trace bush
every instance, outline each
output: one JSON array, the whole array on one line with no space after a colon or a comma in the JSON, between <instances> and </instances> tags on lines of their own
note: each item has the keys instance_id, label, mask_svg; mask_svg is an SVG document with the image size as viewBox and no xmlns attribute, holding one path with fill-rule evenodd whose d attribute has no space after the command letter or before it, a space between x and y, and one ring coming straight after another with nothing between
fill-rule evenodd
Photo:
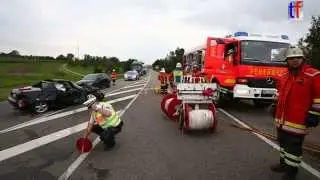
<instances>
[{"instance_id":1,"label":"bush","mask_svg":"<svg viewBox=\"0 0 320 180\"><path fill-rule=\"evenodd\" d=\"M96 66L94 68L94 73L102 73L103 71L100 67Z\"/></svg>"}]
</instances>

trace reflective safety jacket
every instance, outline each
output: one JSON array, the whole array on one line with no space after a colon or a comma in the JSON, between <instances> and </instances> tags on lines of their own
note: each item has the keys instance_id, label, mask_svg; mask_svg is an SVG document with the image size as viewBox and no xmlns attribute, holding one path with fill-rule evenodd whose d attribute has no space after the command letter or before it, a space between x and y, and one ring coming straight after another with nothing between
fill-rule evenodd
<instances>
[{"instance_id":1,"label":"reflective safety jacket","mask_svg":"<svg viewBox=\"0 0 320 180\"><path fill-rule=\"evenodd\" d=\"M93 116L95 123L102 127L104 129L105 129L109 127L115 127L119 125L121 121L120 118L120 117L117 113L113 108L111 104L107 102L101 102L100 101L99 106L101 106L102 110L107 110L111 112L111 116L109 117L105 117L102 113L98 112L93 112Z\"/></svg>"},{"instance_id":2,"label":"reflective safety jacket","mask_svg":"<svg viewBox=\"0 0 320 180\"><path fill-rule=\"evenodd\" d=\"M296 76L288 72L281 75L278 80L277 87L279 93L275 116L275 122L277 127L287 132L299 135L303 135L307 134L307 124L306 120L309 114L316 115L319 121L320 119L320 71L317 70L307 65L303 65L302 69L299 72Z\"/></svg>"},{"instance_id":3,"label":"reflective safety jacket","mask_svg":"<svg viewBox=\"0 0 320 180\"><path fill-rule=\"evenodd\" d=\"M116 72L112 72L111 74L111 78L112 80L116 80L117 74Z\"/></svg>"},{"instance_id":4,"label":"reflective safety jacket","mask_svg":"<svg viewBox=\"0 0 320 180\"><path fill-rule=\"evenodd\" d=\"M174 83L182 83L183 77L183 71L181 70L174 70L173 73L173 79Z\"/></svg>"}]
</instances>

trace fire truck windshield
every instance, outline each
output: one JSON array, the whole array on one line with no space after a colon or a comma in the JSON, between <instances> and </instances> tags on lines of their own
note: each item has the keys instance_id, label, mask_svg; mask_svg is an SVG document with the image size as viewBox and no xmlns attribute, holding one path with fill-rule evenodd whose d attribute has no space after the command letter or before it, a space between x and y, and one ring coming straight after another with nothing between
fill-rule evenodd
<instances>
[{"instance_id":1,"label":"fire truck windshield","mask_svg":"<svg viewBox=\"0 0 320 180\"><path fill-rule=\"evenodd\" d=\"M241 64L263 65L272 65L281 66L286 65L285 60L285 54L286 50L290 45L291 44L275 42L263 41L255 41L249 40L247 41L242 41L241 44Z\"/></svg>"}]
</instances>

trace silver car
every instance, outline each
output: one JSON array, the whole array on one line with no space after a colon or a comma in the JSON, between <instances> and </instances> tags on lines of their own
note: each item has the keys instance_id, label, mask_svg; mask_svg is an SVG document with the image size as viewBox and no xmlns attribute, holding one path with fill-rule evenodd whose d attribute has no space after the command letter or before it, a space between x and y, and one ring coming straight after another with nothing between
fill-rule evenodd
<instances>
[{"instance_id":1,"label":"silver car","mask_svg":"<svg viewBox=\"0 0 320 180\"><path fill-rule=\"evenodd\" d=\"M132 71L127 71L124 75L124 77L125 81L134 80L139 80L140 77L138 72L134 70Z\"/></svg>"}]
</instances>

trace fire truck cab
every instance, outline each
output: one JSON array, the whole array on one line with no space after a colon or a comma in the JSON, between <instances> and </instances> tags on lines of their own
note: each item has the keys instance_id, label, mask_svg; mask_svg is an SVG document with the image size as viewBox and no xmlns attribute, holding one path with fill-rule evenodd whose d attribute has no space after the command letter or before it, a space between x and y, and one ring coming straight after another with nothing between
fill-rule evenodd
<instances>
[{"instance_id":1,"label":"fire truck cab","mask_svg":"<svg viewBox=\"0 0 320 180\"><path fill-rule=\"evenodd\" d=\"M276 93L276 77L277 75L286 71L285 53L291 44L287 35L270 35L254 34L246 32L237 32L222 38L208 37L205 44L185 52L183 65L186 73L192 69L193 64L200 66L202 73L212 82L217 83L217 90L215 93L215 103L220 106L225 100L250 99L259 107L270 104L275 97Z\"/></svg>"}]
</instances>

